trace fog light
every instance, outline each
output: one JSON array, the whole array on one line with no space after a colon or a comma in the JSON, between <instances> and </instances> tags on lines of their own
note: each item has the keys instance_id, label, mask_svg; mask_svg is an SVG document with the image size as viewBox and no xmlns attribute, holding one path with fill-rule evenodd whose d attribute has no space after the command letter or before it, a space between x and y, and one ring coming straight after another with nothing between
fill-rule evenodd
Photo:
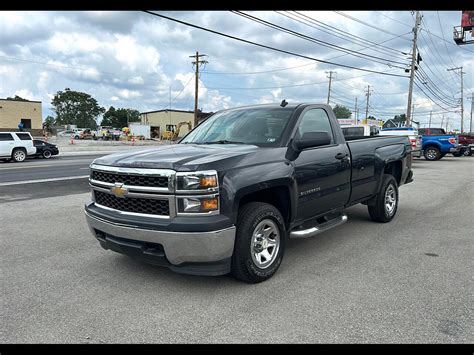
<instances>
[{"instance_id":1,"label":"fog light","mask_svg":"<svg viewBox=\"0 0 474 355\"><path fill-rule=\"evenodd\" d=\"M206 211L213 210L217 210L218 208L218 199L216 196L215 198L209 199L205 199L201 200L201 202L202 210Z\"/></svg>"}]
</instances>

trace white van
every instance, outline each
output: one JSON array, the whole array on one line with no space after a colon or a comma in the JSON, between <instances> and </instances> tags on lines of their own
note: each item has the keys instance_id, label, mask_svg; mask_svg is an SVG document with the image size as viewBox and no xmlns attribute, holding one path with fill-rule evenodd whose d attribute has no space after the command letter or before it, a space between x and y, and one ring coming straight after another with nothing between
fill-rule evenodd
<instances>
[{"instance_id":1,"label":"white van","mask_svg":"<svg viewBox=\"0 0 474 355\"><path fill-rule=\"evenodd\" d=\"M27 155L31 155L36 153L36 148L33 143L33 138L29 132L0 132L0 159L8 160L12 159L17 162L21 162L26 159Z\"/></svg>"},{"instance_id":2,"label":"white van","mask_svg":"<svg viewBox=\"0 0 474 355\"><path fill-rule=\"evenodd\" d=\"M409 139L412 146L412 156L420 158L422 153L422 148L421 137L417 129L412 127L396 127L394 128L386 128L380 131L379 135L386 136L391 135L404 136L408 136Z\"/></svg>"}]
</instances>

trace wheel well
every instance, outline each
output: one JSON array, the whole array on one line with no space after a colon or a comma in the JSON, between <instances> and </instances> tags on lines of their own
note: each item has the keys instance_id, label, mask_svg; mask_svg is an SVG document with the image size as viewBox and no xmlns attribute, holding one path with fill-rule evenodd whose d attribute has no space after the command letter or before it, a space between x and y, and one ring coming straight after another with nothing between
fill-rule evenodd
<instances>
[{"instance_id":1,"label":"wheel well","mask_svg":"<svg viewBox=\"0 0 474 355\"><path fill-rule=\"evenodd\" d=\"M436 146L438 145L433 144L429 144L423 149L425 150L432 147L438 149L440 151L441 151L440 147Z\"/></svg>"},{"instance_id":2,"label":"wheel well","mask_svg":"<svg viewBox=\"0 0 474 355\"><path fill-rule=\"evenodd\" d=\"M22 147L16 147L12 149L12 154L17 150L22 150L26 153L27 152L26 148Z\"/></svg>"},{"instance_id":3,"label":"wheel well","mask_svg":"<svg viewBox=\"0 0 474 355\"><path fill-rule=\"evenodd\" d=\"M389 174L395 177L396 180L398 185L400 185L402 173L402 162L400 161L395 161L389 163L385 165L384 174Z\"/></svg>"},{"instance_id":4,"label":"wheel well","mask_svg":"<svg viewBox=\"0 0 474 355\"><path fill-rule=\"evenodd\" d=\"M245 204L251 202L263 202L271 204L279 210L285 222L287 228L290 222L291 210L290 195L288 187L284 186L278 186L254 192L244 196L239 203L239 208Z\"/></svg>"}]
</instances>

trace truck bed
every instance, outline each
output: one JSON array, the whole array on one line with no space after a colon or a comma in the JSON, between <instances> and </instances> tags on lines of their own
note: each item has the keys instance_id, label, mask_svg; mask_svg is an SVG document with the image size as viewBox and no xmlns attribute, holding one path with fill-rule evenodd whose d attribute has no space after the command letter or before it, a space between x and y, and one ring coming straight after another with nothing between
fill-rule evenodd
<instances>
[{"instance_id":1,"label":"truck bed","mask_svg":"<svg viewBox=\"0 0 474 355\"><path fill-rule=\"evenodd\" d=\"M378 189L378 185L384 172L379 170L378 166L384 166L388 163L401 159L404 155L406 150L411 149L410 140L405 136L367 136L356 139L348 139L347 145L350 151L352 163L351 182L352 191L349 202L350 205L357 203L375 194ZM403 184L406 177L401 176L399 184ZM411 165L411 158L406 162Z\"/></svg>"}]
</instances>

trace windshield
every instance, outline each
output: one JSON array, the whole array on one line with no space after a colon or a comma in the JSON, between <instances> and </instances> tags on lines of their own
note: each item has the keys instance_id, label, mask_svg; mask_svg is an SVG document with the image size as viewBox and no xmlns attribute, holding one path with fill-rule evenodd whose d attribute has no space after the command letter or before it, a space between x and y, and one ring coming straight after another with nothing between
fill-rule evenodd
<instances>
[{"instance_id":1,"label":"windshield","mask_svg":"<svg viewBox=\"0 0 474 355\"><path fill-rule=\"evenodd\" d=\"M277 107L270 108L266 107L258 108L251 108L241 109L219 112L210 117L179 142L182 144L188 144L192 143L201 144L252 144L260 146L276 146L280 143L282 134L288 123L294 108L287 108Z\"/></svg>"}]
</instances>

